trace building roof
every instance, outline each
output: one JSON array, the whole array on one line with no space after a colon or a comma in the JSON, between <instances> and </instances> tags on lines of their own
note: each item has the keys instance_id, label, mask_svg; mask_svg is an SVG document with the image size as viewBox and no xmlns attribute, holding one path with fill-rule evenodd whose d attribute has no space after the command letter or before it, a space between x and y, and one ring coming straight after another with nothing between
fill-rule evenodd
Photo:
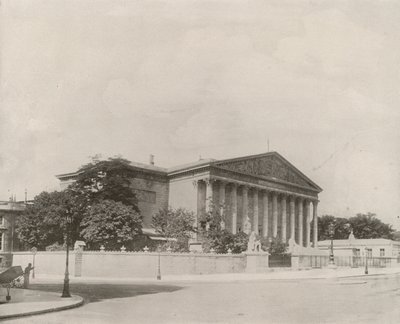
<instances>
[{"instance_id":1,"label":"building roof","mask_svg":"<svg viewBox=\"0 0 400 324\"><path fill-rule=\"evenodd\" d=\"M202 167L209 165L218 160L210 158L208 159L201 159L198 161L193 162L176 166L172 167L167 169L168 173L168 174L175 173L183 171L185 171Z\"/></svg>"},{"instance_id":2,"label":"building roof","mask_svg":"<svg viewBox=\"0 0 400 324\"><path fill-rule=\"evenodd\" d=\"M268 180L299 185L308 189L318 192L323 190L317 185L277 152L268 152L260 154L239 157L227 159L218 160L210 158L206 159L201 159L197 161L168 168L159 167L152 164L147 164L136 162L131 162L132 167L145 172L166 176L176 175L181 173L206 167L214 167L241 173L262 178ZM80 173L78 172L55 175L59 179L65 181L74 179ZM291 178L289 180L282 176L282 168L286 173L290 173ZM281 178L275 177L274 170L281 173ZM248 169L253 169L258 167L258 173L253 173ZM253 165L242 168L245 163L249 163ZM260 168L265 172L260 172L259 163L263 163ZM267 165L268 173L263 169ZM239 169L235 169L239 164ZM280 164L277 167L276 163ZM290 180L297 179L293 181Z\"/></svg>"}]
</instances>

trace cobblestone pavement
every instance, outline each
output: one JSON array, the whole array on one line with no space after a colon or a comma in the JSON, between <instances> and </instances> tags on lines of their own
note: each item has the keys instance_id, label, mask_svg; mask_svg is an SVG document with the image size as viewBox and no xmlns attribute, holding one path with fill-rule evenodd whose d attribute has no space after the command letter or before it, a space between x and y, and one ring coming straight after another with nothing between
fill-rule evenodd
<instances>
[{"instance_id":1,"label":"cobblestone pavement","mask_svg":"<svg viewBox=\"0 0 400 324\"><path fill-rule=\"evenodd\" d=\"M104 284L98 283L72 284L71 291L84 297L87 303L85 306L56 313L11 320L10 323L379 323L399 323L400 313L400 276L396 275L331 279L293 280L218 282L207 282L148 283ZM38 284L34 288L53 291L61 288L53 284Z\"/></svg>"}]
</instances>

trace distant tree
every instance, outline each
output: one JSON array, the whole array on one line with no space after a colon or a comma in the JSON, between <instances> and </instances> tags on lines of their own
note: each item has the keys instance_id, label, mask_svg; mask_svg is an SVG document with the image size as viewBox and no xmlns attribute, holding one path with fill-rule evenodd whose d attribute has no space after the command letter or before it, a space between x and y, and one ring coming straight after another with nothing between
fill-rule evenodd
<instances>
[{"instance_id":1,"label":"distant tree","mask_svg":"<svg viewBox=\"0 0 400 324\"><path fill-rule=\"evenodd\" d=\"M120 157L110 158L107 160L99 160L95 157L91 162L81 167L78 171L78 175L76 181L69 186L68 190L72 192L74 196L79 197L79 203L83 206L89 206L105 200L110 200L123 203L124 205L131 206L135 211L139 211L137 204L137 199L134 191L131 185L131 181L135 177L136 173L128 160Z\"/></svg>"},{"instance_id":2,"label":"distant tree","mask_svg":"<svg viewBox=\"0 0 400 324\"><path fill-rule=\"evenodd\" d=\"M350 234L351 230L350 224L348 219L344 218L335 217L330 215L325 215L318 218L318 240L327 240L332 238L329 232L329 225L333 223L334 229L333 239L347 239Z\"/></svg>"},{"instance_id":3,"label":"distant tree","mask_svg":"<svg viewBox=\"0 0 400 324\"><path fill-rule=\"evenodd\" d=\"M359 213L354 217L348 219L335 217L330 215L326 215L318 218L318 240L327 240L331 238L329 232L329 225L333 223L334 229L333 239L347 239L349 236L352 229L355 237L359 239L382 238L393 239L393 235L394 231L390 225L384 223L380 220L372 213L363 214Z\"/></svg>"},{"instance_id":4,"label":"distant tree","mask_svg":"<svg viewBox=\"0 0 400 324\"><path fill-rule=\"evenodd\" d=\"M81 223L81 235L90 249L99 249L100 245L104 245L106 249L113 250L120 249L123 245L127 246L130 245L137 235L141 235L142 225L142 218L138 212L131 206L127 206L120 202L116 202L111 200L104 200L93 205L88 208Z\"/></svg>"},{"instance_id":5,"label":"distant tree","mask_svg":"<svg viewBox=\"0 0 400 324\"><path fill-rule=\"evenodd\" d=\"M68 213L71 215L72 219L77 211L73 196L68 192L64 191L60 192L55 191L53 192L43 192L35 197L32 204L27 206L26 210L17 218L16 225L16 232L21 242L28 247L36 247L39 249L44 249L53 243L64 244L66 231L66 217ZM79 222L73 221L71 225L71 243L77 238Z\"/></svg>"},{"instance_id":6,"label":"distant tree","mask_svg":"<svg viewBox=\"0 0 400 324\"><path fill-rule=\"evenodd\" d=\"M377 218L375 214L371 213L364 214L358 213L355 217L351 217L349 220L350 225L356 238L363 239L378 238L393 239L393 233L395 232L391 225L383 223L380 219Z\"/></svg>"},{"instance_id":7,"label":"distant tree","mask_svg":"<svg viewBox=\"0 0 400 324\"><path fill-rule=\"evenodd\" d=\"M398 241L400 241L400 231L397 231L393 233L393 240Z\"/></svg>"},{"instance_id":8,"label":"distant tree","mask_svg":"<svg viewBox=\"0 0 400 324\"><path fill-rule=\"evenodd\" d=\"M194 213L183 208L174 209L170 207L168 208L159 210L152 218L152 227L160 234L167 239L167 246L171 247L173 250L182 251L188 251L188 244L189 240L196 231L194 224L195 220L195 216Z\"/></svg>"}]
</instances>

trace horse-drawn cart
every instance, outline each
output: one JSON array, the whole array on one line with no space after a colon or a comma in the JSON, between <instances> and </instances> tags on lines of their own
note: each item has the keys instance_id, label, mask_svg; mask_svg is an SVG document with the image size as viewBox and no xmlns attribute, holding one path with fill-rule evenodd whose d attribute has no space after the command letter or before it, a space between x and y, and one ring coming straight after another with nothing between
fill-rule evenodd
<instances>
[{"instance_id":1,"label":"horse-drawn cart","mask_svg":"<svg viewBox=\"0 0 400 324\"><path fill-rule=\"evenodd\" d=\"M0 273L0 287L6 288L7 289L6 302L9 302L11 299L10 292L11 288L16 287L21 287L22 282L23 284L24 273L21 267L22 266L13 266L4 271ZM3 302L0 301L0 303L5 303Z\"/></svg>"}]
</instances>

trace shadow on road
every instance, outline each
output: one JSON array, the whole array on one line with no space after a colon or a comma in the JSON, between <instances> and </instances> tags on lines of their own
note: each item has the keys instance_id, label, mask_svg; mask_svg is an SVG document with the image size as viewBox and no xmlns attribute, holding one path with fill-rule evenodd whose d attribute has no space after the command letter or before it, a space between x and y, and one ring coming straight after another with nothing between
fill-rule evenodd
<instances>
[{"instance_id":1,"label":"shadow on road","mask_svg":"<svg viewBox=\"0 0 400 324\"><path fill-rule=\"evenodd\" d=\"M165 292L173 292L182 289L182 287L171 285L147 284L107 284L93 283L87 284L83 283L75 284L71 283L70 286L70 290L71 294L75 294L84 297L85 303L96 302L108 299L132 297L149 294L155 294ZM53 292L59 292L61 296L61 293L63 289L63 284L32 284L29 289Z\"/></svg>"}]
</instances>

